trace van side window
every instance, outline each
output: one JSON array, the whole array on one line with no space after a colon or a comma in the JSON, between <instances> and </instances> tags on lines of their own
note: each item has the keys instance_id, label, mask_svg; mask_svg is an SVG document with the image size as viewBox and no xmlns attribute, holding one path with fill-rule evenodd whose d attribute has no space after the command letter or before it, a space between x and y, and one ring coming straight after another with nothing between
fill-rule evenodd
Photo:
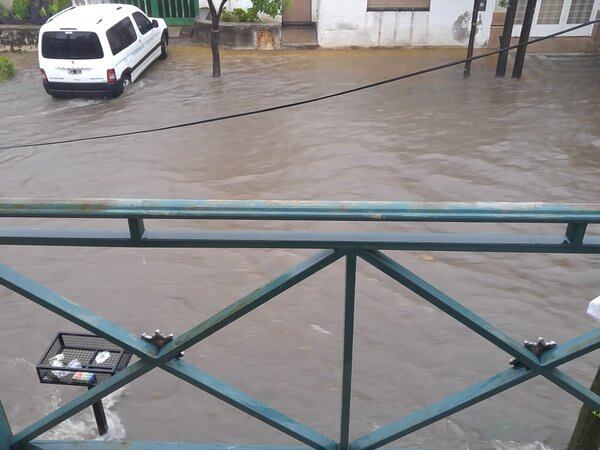
<instances>
[{"instance_id":1,"label":"van side window","mask_svg":"<svg viewBox=\"0 0 600 450\"><path fill-rule=\"evenodd\" d=\"M153 25L151 21L143 14L139 12L134 12L133 17L141 33L141 34L145 34L153 28Z\"/></svg>"},{"instance_id":2,"label":"van side window","mask_svg":"<svg viewBox=\"0 0 600 450\"><path fill-rule=\"evenodd\" d=\"M129 17L126 17L109 29L106 34L113 55L116 55L136 41L137 37L134 27Z\"/></svg>"}]
</instances>

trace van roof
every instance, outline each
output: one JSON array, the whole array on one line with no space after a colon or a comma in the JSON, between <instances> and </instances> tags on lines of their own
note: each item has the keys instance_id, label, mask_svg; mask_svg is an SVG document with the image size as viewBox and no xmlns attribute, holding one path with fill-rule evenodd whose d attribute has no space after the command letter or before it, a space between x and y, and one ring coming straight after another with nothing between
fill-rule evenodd
<instances>
[{"instance_id":1,"label":"van roof","mask_svg":"<svg viewBox=\"0 0 600 450\"><path fill-rule=\"evenodd\" d=\"M111 16L116 15L121 16L138 10L139 9L131 5L123 4L91 4L73 7L58 13L47 21L43 28L50 28L54 29L67 28L90 31L98 28L112 25L112 20L107 21ZM99 24L100 20L105 23Z\"/></svg>"}]
</instances>

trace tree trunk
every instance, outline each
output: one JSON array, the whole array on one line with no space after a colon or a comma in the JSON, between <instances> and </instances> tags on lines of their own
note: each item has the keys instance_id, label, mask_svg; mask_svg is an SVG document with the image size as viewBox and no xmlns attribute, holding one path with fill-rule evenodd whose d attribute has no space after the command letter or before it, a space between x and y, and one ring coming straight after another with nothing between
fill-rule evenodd
<instances>
[{"instance_id":1,"label":"tree trunk","mask_svg":"<svg viewBox=\"0 0 600 450\"><path fill-rule=\"evenodd\" d=\"M596 450L600 448L600 412L594 412L584 404L580 411L579 417L568 446L568 450ZM592 384L591 390L596 394L600 394L600 367Z\"/></svg>"},{"instance_id":2,"label":"tree trunk","mask_svg":"<svg viewBox=\"0 0 600 450\"><path fill-rule=\"evenodd\" d=\"M227 0L221 0L221 1L218 11L214 5L213 0L208 0L212 24L211 31L211 47L213 63L213 77L217 78L221 76L221 68L219 48L219 43L220 39L219 32L219 28L220 18L225 4Z\"/></svg>"}]
</instances>

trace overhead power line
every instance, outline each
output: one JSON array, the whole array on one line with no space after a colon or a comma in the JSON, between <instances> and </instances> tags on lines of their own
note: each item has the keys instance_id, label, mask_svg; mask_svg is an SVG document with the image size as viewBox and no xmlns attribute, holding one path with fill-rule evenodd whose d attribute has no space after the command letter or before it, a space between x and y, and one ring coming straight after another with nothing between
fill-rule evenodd
<instances>
[{"instance_id":1,"label":"overhead power line","mask_svg":"<svg viewBox=\"0 0 600 450\"><path fill-rule=\"evenodd\" d=\"M500 53L533 44L565 34L584 27L600 23L600 18L548 35L486 53L419 70L387 79L325 95L297 101L269 107L187 122L145 129L109 134L83 137L58 140L0 146L1 150L54 145L105 139L151 133L199 125L255 115L285 109L317 102L369 89L402 80L425 74L496 55Z\"/></svg>"}]
</instances>

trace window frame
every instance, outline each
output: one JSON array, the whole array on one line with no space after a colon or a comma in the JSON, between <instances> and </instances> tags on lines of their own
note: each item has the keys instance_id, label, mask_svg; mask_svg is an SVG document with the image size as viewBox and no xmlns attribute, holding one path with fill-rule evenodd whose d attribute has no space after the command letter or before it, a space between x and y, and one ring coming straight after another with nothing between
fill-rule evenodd
<instances>
[{"instance_id":1,"label":"window frame","mask_svg":"<svg viewBox=\"0 0 600 450\"><path fill-rule=\"evenodd\" d=\"M408 12L430 12L431 0L367 0L367 11L386 12L386 11L401 12L407 11ZM384 6L376 3L387 3L390 5Z\"/></svg>"},{"instance_id":2,"label":"window frame","mask_svg":"<svg viewBox=\"0 0 600 450\"><path fill-rule=\"evenodd\" d=\"M135 29L136 27L133 23L132 19L128 15L106 30L106 37L112 54L115 56L119 54L124 50L128 48L137 41L138 35ZM120 28L127 29L128 25L132 29L127 31L133 31L133 40L119 48L115 53L115 48L113 48L113 44L109 35L113 30L117 30ZM122 39L124 35L119 31L119 37L121 40L121 45L124 41ZM125 21L128 24L124 24Z\"/></svg>"},{"instance_id":3,"label":"window frame","mask_svg":"<svg viewBox=\"0 0 600 450\"><path fill-rule=\"evenodd\" d=\"M152 21L142 12L140 11L136 11L132 13L132 17L134 22L137 27L139 32L143 35L147 34L150 31L154 28ZM136 14L141 16L148 21L149 27L146 31L142 31L142 29L140 25L136 19Z\"/></svg>"}]
</instances>

